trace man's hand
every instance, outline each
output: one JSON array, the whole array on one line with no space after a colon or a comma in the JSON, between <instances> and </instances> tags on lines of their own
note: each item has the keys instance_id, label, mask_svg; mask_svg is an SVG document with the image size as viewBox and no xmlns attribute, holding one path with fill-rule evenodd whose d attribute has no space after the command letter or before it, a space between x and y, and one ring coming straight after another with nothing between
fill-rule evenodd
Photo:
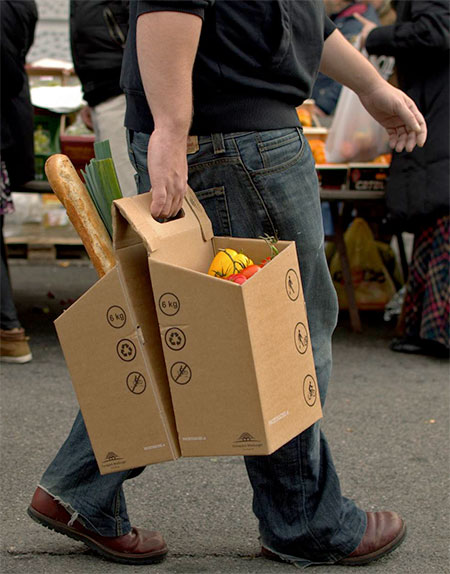
<instances>
[{"instance_id":1,"label":"man's hand","mask_svg":"<svg viewBox=\"0 0 450 574\"><path fill-rule=\"evenodd\" d=\"M398 152L405 150L411 152L416 145L422 147L426 141L427 133L427 129L425 120L412 99L404 93L383 80L379 87L373 91L363 94L359 94L360 99L366 109L387 131L389 135L389 143L390 147Z\"/></svg>"},{"instance_id":2,"label":"man's hand","mask_svg":"<svg viewBox=\"0 0 450 574\"><path fill-rule=\"evenodd\" d=\"M378 26L375 23L371 21L357 13L353 14L353 16L356 19L363 25L363 27L360 33L360 49L365 48L366 42L367 37L372 30Z\"/></svg>"},{"instance_id":3,"label":"man's hand","mask_svg":"<svg viewBox=\"0 0 450 574\"><path fill-rule=\"evenodd\" d=\"M167 130L154 130L149 141L147 160L148 164L148 170L151 175L152 195L151 214L156 218L167 218L175 216L181 208L183 199L187 190L187 176L188 172L186 155L187 147L186 134L176 135L171 133Z\"/></svg>"},{"instance_id":4,"label":"man's hand","mask_svg":"<svg viewBox=\"0 0 450 574\"><path fill-rule=\"evenodd\" d=\"M390 147L399 152L403 150L412 151L417 144L420 148L424 145L427 133L426 122L413 100L402 91L394 87L384 80L372 64L357 50L349 43L339 31L336 30L326 39L322 56L320 71L353 90L359 97L366 110L388 131Z\"/></svg>"},{"instance_id":5,"label":"man's hand","mask_svg":"<svg viewBox=\"0 0 450 574\"><path fill-rule=\"evenodd\" d=\"M94 131L93 123L92 119L91 108L88 106L84 106L80 111L80 116L85 126L92 131Z\"/></svg>"}]
</instances>

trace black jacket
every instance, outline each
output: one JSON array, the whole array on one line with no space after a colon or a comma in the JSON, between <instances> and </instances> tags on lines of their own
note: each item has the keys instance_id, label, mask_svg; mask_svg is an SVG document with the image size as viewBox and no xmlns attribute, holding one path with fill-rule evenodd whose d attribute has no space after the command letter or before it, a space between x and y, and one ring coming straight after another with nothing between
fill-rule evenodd
<instances>
[{"instance_id":1,"label":"black jacket","mask_svg":"<svg viewBox=\"0 0 450 574\"><path fill-rule=\"evenodd\" d=\"M393 3L398 15L395 25L378 28L370 33L367 39L367 49L370 54L392 55L396 58L399 86L415 101L425 118L428 126L428 138L424 148L416 148L411 152L394 153L387 191L387 204L390 217L396 228L414 232L425 226L429 226L438 215L449 213L449 195L450 151L449 124L450 18L450 3L446 0L404 0Z\"/></svg>"},{"instance_id":2,"label":"black jacket","mask_svg":"<svg viewBox=\"0 0 450 574\"><path fill-rule=\"evenodd\" d=\"M81 82L85 99L89 105L94 106L110 98L122 93L120 86L120 73L124 47L128 31L128 0L70 0L70 35L72 55L75 70Z\"/></svg>"},{"instance_id":3,"label":"black jacket","mask_svg":"<svg viewBox=\"0 0 450 574\"><path fill-rule=\"evenodd\" d=\"M3 0L0 7L1 57L1 158L5 163L12 186L21 184L34 178L33 109L30 99L28 79L25 69L25 59L34 39L34 32L38 15L35 1L11 0Z\"/></svg>"},{"instance_id":4,"label":"black jacket","mask_svg":"<svg viewBox=\"0 0 450 574\"><path fill-rule=\"evenodd\" d=\"M191 133L200 135L221 132L274 129L300 125L295 109L309 96L318 71L324 39L334 30L334 24L326 17L323 2L316 0L235 1L231 0L158 0L131 0L129 40L126 47L121 82L127 97L126 127L151 134L153 124L139 74L136 52L136 19L142 13L167 9L193 13L204 19L193 75L194 116Z\"/></svg>"}]
</instances>

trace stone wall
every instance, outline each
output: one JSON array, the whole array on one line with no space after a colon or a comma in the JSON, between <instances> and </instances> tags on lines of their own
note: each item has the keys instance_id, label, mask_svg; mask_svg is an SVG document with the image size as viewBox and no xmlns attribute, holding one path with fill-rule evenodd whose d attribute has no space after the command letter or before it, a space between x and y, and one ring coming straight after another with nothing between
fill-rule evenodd
<instances>
[{"instance_id":1,"label":"stone wall","mask_svg":"<svg viewBox=\"0 0 450 574\"><path fill-rule=\"evenodd\" d=\"M69 62L72 61L70 49L69 34L69 0L36 0L39 14L39 18L36 29L34 43L27 57L27 62L32 62L44 58L52 58Z\"/></svg>"}]
</instances>

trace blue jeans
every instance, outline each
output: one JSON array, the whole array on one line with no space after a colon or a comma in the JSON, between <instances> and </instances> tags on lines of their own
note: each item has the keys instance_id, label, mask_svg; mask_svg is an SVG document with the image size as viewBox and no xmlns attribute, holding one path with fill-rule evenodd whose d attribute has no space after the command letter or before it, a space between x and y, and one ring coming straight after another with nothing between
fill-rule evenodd
<instances>
[{"instance_id":1,"label":"blue jeans","mask_svg":"<svg viewBox=\"0 0 450 574\"><path fill-rule=\"evenodd\" d=\"M256 237L267 234L296 242L308 315L318 383L323 404L325 400L331 369L331 339L337 316L337 300L324 253L324 237L317 179L310 149L300 129L293 128L273 131L200 136L198 150L188 156L190 185L196 193L212 222L215 234L248 237ZM351 553L361 540L366 528L366 515L352 501L342 496L337 476L325 436L316 423L270 456L245 457L246 468L253 488L253 509L258 519L262 544L299 564L334 562ZM99 474L82 418L79 413L70 435L42 478L41 486L64 502L90 528L106 536L114 536L128 531L130 527L122 487L124 480L138 474L142 469L103 476ZM133 132L129 134L131 159L136 168L138 192L146 192L150 186L146 160L148 135Z\"/></svg>"}]
</instances>

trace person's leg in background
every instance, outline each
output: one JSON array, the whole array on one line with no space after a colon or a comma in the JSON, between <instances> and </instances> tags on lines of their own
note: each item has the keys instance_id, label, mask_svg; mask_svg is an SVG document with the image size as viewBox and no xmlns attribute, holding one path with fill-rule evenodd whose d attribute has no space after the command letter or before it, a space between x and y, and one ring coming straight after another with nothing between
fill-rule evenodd
<instances>
[{"instance_id":1,"label":"person's leg in background","mask_svg":"<svg viewBox=\"0 0 450 574\"><path fill-rule=\"evenodd\" d=\"M416 234L412 258L410 263L405 298L402 309L403 329L403 335L393 340L390 346L392 351L414 354L421 354L449 358L449 322L450 300L449 284L450 250L450 216L445 216L437 219L433 224L426 227Z\"/></svg>"},{"instance_id":2,"label":"person's leg in background","mask_svg":"<svg viewBox=\"0 0 450 574\"><path fill-rule=\"evenodd\" d=\"M19 319L14 301L7 260L7 256L3 233L4 213L10 213L14 210L12 201L10 195L9 180L5 165L1 161L1 182L0 221L1 243L0 247L1 253L0 285L1 293L0 326L0 361L3 362L23 364L31 361L32 356L27 337Z\"/></svg>"},{"instance_id":3,"label":"person's leg in background","mask_svg":"<svg viewBox=\"0 0 450 574\"><path fill-rule=\"evenodd\" d=\"M120 186L123 196L131 196L136 194L135 172L130 161L124 122L126 103L124 94L109 99L91 108L91 117L97 142L98 141L109 140L113 159L117 174Z\"/></svg>"}]
</instances>

